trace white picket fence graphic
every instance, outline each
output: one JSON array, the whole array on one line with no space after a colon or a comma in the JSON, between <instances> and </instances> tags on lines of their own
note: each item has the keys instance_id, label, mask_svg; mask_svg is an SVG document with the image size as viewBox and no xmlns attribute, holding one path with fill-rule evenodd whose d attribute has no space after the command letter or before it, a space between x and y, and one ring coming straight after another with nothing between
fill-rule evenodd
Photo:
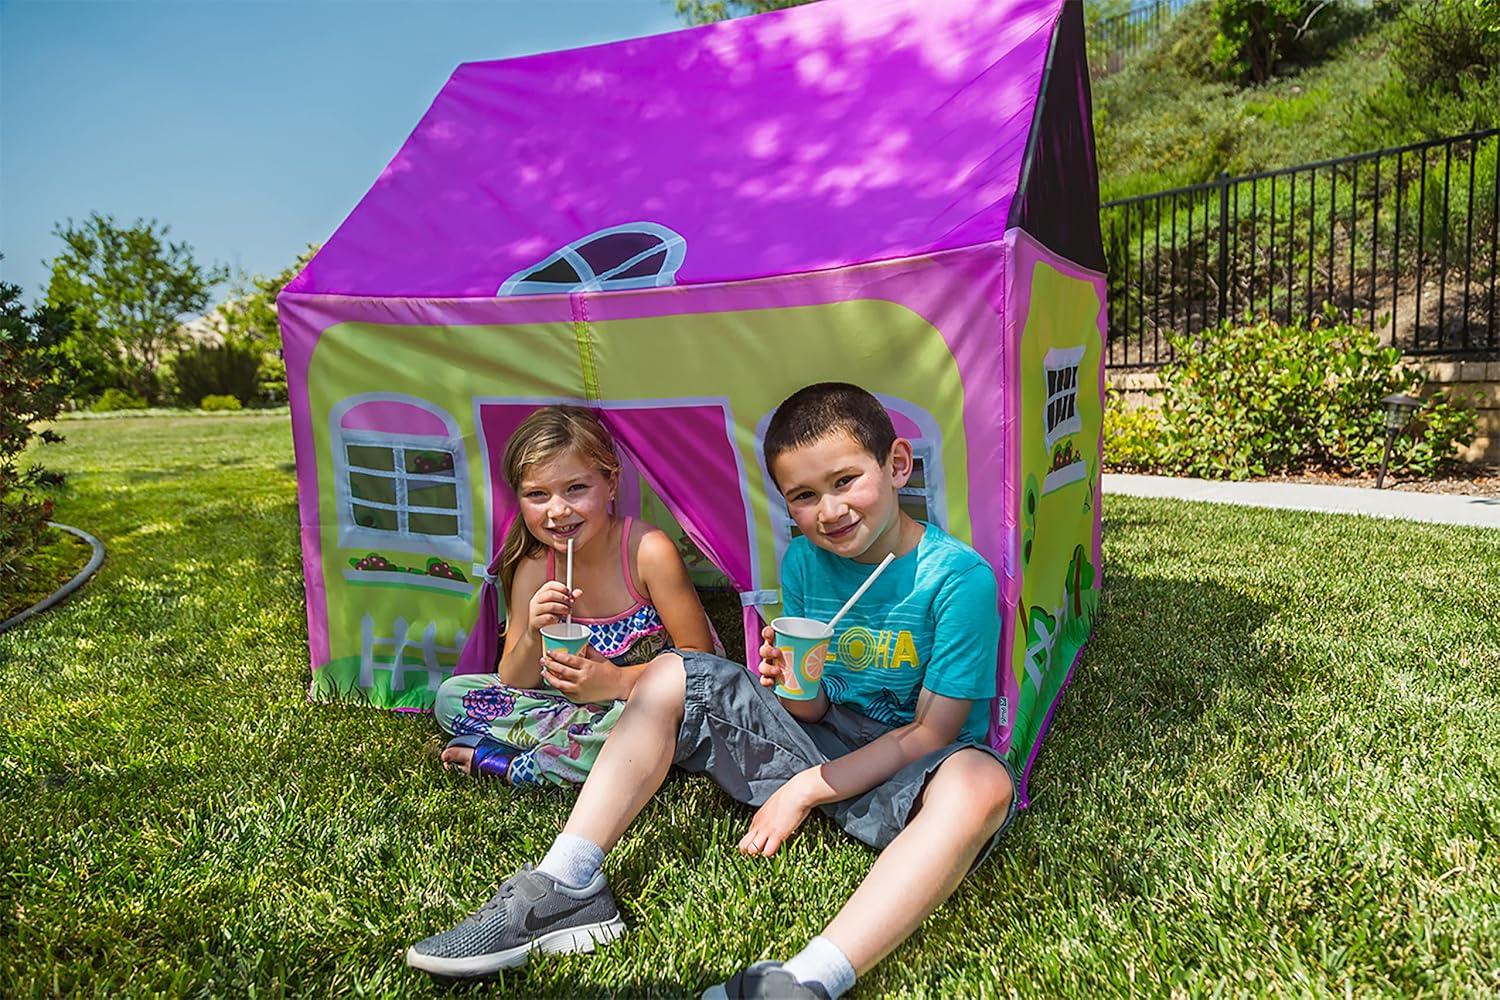
<instances>
[{"instance_id":1,"label":"white picket fence graphic","mask_svg":"<svg viewBox=\"0 0 1500 1000\"><path fill-rule=\"evenodd\" d=\"M1028 645L1025 657L1025 668L1031 682L1039 694L1042 690L1046 673L1050 668L1056 645L1061 634L1063 625L1063 608L1059 607L1051 616L1055 623L1052 629L1048 630L1044 622L1038 622L1037 629L1040 634L1037 640Z\"/></svg>"},{"instance_id":2,"label":"white picket fence graphic","mask_svg":"<svg viewBox=\"0 0 1500 1000\"><path fill-rule=\"evenodd\" d=\"M389 648L393 650L389 667L392 672L391 690L398 691L406 690L405 674L413 671L426 673L426 688L434 693L453 668L441 666L438 659L438 653L459 654L465 642L466 634L462 628L457 629L454 646L439 645L436 640L436 622L429 622L422 633L420 641L413 642L409 634L409 623L403 618L397 618L394 623L394 634L388 637L376 635L374 621L368 614L361 619L361 650L360 685L367 690L374 686L374 672L377 666L386 667L384 663L377 664L375 657L377 650ZM420 652L421 662L408 662L406 658L409 648Z\"/></svg>"}]
</instances>

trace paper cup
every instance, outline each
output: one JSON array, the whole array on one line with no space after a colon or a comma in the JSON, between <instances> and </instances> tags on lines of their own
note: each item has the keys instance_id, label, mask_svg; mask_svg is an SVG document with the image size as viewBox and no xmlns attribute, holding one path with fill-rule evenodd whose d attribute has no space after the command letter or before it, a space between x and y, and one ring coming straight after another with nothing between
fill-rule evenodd
<instances>
[{"instance_id":1,"label":"paper cup","mask_svg":"<svg viewBox=\"0 0 1500 1000\"><path fill-rule=\"evenodd\" d=\"M570 623L560 622L544 627L540 630L544 653L550 653L559 650L576 655L580 654L592 637L591 627L576 622Z\"/></svg>"},{"instance_id":2,"label":"paper cup","mask_svg":"<svg viewBox=\"0 0 1500 1000\"><path fill-rule=\"evenodd\" d=\"M824 622L798 617L783 617L773 620L774 641L782 660L782 681L774 689L778 696L791 700L811 700L817 696L833 630Z\"/></svg>"}]
</instances>

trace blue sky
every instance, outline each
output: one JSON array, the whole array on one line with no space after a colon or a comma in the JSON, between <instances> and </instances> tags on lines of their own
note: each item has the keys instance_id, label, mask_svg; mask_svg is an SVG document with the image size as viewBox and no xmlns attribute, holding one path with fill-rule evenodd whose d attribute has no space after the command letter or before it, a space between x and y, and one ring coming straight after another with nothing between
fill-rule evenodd
<instances>
[{"instance_id":1,"label":"blue sky","mask_svg":"<svg viewBox=\"0 0 1500 1000\"><path fill-rule=\"evenodd\" d=\"M0 0L0 253L0 276L23 287L27 301L39 296L48 278L43 261L58 252L54 224L98 210L124 221L154 217L193 246L200 261L222 263L247 272L274 273L291 262L306 243L326 240L393 155L454 67L465 61L499 58L655 33L683 26L665 0Z\"/></svg>"}]
</instances>

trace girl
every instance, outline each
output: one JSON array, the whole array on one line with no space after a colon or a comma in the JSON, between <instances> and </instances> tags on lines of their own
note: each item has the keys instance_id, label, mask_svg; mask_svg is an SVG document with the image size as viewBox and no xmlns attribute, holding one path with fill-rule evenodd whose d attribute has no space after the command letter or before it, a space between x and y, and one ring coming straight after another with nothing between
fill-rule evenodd
<instances>
[{"instance_id":1,"label":"girl","mask_svg":"<svg viewBox=\"0 0 1500 1000\"><path fill-rule=\"evenodd\" d=\"M581 784L646 663L667 647L710 652L714 647L711 628L676 546L663 531L613 512L620 468L613 441L592 411L575 406L546 406L526 417L507 443L503 459L504 476L519 501L519 511L503 543L498 574L507 607L504 647L496 674L456 675L440 686L434 708L439 724L454 737L441 755L445 766L518 784ZM562 620L571 611L573 619L594 629L591 644L578 656L555 651L544 659L539 629ZM570 539L574 553L572 593L559 579Z\"/></svg>"}]
</instances>

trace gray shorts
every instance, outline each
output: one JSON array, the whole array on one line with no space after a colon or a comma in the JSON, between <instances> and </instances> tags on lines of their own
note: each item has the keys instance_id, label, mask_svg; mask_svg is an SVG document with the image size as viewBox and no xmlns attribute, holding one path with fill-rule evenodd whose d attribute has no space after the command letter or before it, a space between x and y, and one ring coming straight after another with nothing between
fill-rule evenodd
<instances>
[{"instance_id":1,"label":"gray shorts","mask_svg":"<svg viewBox=\"0 0 1500 1000\"><path fill-rule=\"evenodd\" d=\"M776 789L800 772L850 753L895 728L835 703L818 723L801 723L784 708L771 689L760 684L744 666L707 653L675 651L682 657L686 674L685 707L674 763L687 771L707 774L735 800L754 807L763 804ZM1015 770L998 752L983 743L959 742L939 749L911 762L882 783L860 795L819 807L850 835L873 848L884 849L910 821L929 778L950 755L970 747L989 753L1005 767L1015 786ZM1009 813L996 834L975 859L974 867L984 860L1015 817L1018 796L1013 794Z\"/></svg>"}]
</instances>

